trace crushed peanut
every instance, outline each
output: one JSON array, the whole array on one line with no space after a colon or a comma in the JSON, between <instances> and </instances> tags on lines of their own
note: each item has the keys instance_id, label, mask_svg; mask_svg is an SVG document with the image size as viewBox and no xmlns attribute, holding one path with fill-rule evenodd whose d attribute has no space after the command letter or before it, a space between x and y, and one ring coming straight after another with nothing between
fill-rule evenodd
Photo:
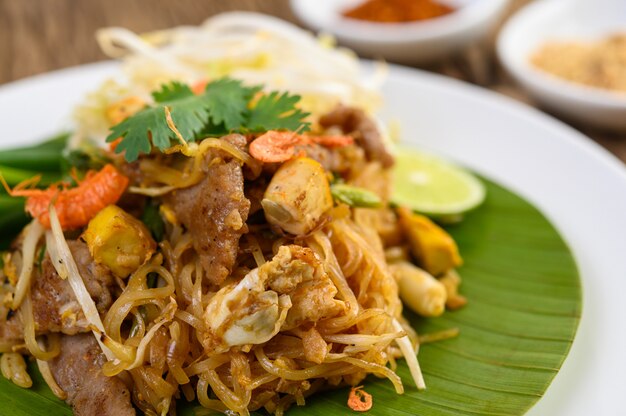
<instances>
[{"instance_id":1,"label":"crushed peanut","mask_svg":"<svg viewBox=\"0 0 626 416\"><path fill-rule=\"evenodd\" d=\"M569 81L607 90L626 93L626 34L616 34L594 42L558 41L549 42L540 47L531 57L530 61L535 67L551 74Z\"/></svg>"}]
</instances>

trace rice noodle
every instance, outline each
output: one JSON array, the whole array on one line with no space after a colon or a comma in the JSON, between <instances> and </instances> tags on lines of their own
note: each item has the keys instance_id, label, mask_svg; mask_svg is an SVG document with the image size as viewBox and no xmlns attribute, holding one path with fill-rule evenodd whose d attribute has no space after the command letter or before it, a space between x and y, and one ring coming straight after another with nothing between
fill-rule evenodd
<instances>
[{"instance_id":1,"label":"rice noodle","mask_svg":"<svg viewBox=\"0 0 626 416\"><path fill-rule=\"evenodd\" d=\"M230 358L225 354L219 354L221 355L214 356L199 362L192 364L188 367L184 369L185 372L189 377L215 369L229 361Z\"/></svg>"},{"instance_id":2,"label":"rice noodle","mask_svg":"<svg viewBox=\"0 0 626 416\"><path fill-rule=\"evenodd\" d=\"M403 394L404 390L400 377L394 372L390 369L386 367L381 365L356 358L352 357L345 357L341 358L333 359L331 358L326 361L329 362L345 362L361 368L375 374L378 374L387 378L393 383L397 393L399 394Z\"/></svg>"},{"instance_id":3,"label":"rice noodle","mask_svg":"<svg viewBox=\"0 0 626 416\"><path fill-rule=\"evenodd\" d=\"M390 342L395 339L406 335L407 334L403 331L396 333L392 333L381 335L355 334L335 334L325 335L324 338L327 342L331 342L343 344L349 344L357 346L372 346L372 344Z\"/></svg>"},{"instance_id":4,"label":"rice noodle","mask_svg":"<svg viewBox=\"0 0 626 416\"><path fill-rule=\"evenodd\" d=\"M200 379L206 378L213 392L229 409L233 409L238 412L242 416L248 416L249 412L247 408L247 402L244 402L245 398L239 398L220 378L218 374L215 370L210 370L201 375Z\"/></svg>"}]
</instances>

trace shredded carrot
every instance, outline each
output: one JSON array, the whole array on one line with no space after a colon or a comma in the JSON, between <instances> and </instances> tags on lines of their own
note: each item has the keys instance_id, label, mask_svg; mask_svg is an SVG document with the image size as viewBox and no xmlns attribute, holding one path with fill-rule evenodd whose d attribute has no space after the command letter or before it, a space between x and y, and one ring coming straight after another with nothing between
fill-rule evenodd
<instances>
[{"instance_id":1,"label":"shredded carrot","mask_svg":"<svg viewBox=\"0 0 626 416\"><path fill-rule=\"evenodd\" d=\"M314 144L333 148L346 146L352 144L355 140L350 136L320 136L299 134L295 132L270 130L257 138L251 143L249 148L250 154L256 159L268 163L284 162L296 156L295 151L296 146L304 146Z\"/></svg>"},{"instance_id":2,"label":"shredded carrot","mask_svg":"<svg viewBox=\"0 0 626 416\"><path fill-rule=\"evenodd\" d=\"M350 392L347 404L353 410L359 412L363 412L367 411L371 409L373 404L372 395L371 395L363 390L363 386L359 386L357 387L353 387Z\"/></svg>"},{"instance_id":3,"label":"shredded carrot","mask_svg":"<svg viewBox=\"0 0 626 416\"><path fill-rule=\"evenodd\" d=\"M208 83L208 81L206 80L202 80L200 81L195 83L191 88L192 92L196 95L198 95L202 94L205 90Z\"/></svg>"},{"instance_id":4,"label":"shredded carrot","mask_svg":"<svg viewBox=\"0 0 626 416\"><path fill-rule=\"evenodd\" d=\"M119 137L113 141L109 143L109 149L111 152L115 152L116 149L123 139L123 137Z\"/></svg>"},{"instance_id":5,"label":"shredded carrot","mask_svg":"<svg viewBox=\"0 0 626 416\"><path fill-rule=\"evenodd\" d=\"M45 227L50 229L49 206L53 201L63 230L80 228L85 225L99 212L108 205L116 203L125 191L129 181L127 177L122 174L111 164L107 164L99 171L89 171L83 180L75 188L69 188L67 184L54 184L44 190L31 188L36 184L37 178L27 180L17 185L12 190L0 175L0 179L8 194L14 197L27 197L25 210Z\"/></svg>"}]
</instances>

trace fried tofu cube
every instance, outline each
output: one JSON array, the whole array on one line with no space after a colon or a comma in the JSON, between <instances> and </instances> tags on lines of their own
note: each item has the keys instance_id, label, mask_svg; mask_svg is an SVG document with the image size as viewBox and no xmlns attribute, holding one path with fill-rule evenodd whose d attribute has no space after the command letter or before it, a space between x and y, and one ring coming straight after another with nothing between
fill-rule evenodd
<instances>
[{"instance_id":1,"label":"fried tofu cube","mask_svg":"<svg viewBox=\"0 0 626 416\"><path fill-rule=\"evenodd\" d=\"M155 253L156 245L145 225L140 221L115 205L109 205L95 216L89 223L82 237L87 244L92 256L97 263L107 266L115 275L121 278L125 278L133 272Z\"/></svg>"},{"instance_id":2,"label":"fried tofu cube","mask_svg":"<svg viewBox=\"0 0 626 416\"><path fill-rule=\"evenodd\" d=\"M265 193L261 203L263 207L266 219L269 223L279 227L286 232L297 235L303 235L307 234L319 225L323 215L332 208L333 202L328 179L325 171L320 163L310 158L304 157L290 160L282 165L275 173Z\"/></svg>"},{"instance_id":3,"label":"fried tofu cube","mask_svg":"<svg viewBox=\"0 0 626 416\"><path fill-rule=\"evenodd\" d=\"M414 213L406 208L399 208L398 211L400 225L410 245L412 253L421 267L434 276L438 276L448 271L461 265L462 261L456 243L450 235L435 223L425 216Z\"/></svg>"}]
</instances>

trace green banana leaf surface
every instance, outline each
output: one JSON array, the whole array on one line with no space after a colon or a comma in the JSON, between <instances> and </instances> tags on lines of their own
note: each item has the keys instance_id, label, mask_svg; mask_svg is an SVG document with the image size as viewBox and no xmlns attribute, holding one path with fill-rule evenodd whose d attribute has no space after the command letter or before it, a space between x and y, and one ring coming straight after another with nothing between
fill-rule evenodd
<instances>
[{"instance_id":1,"label":"green banana leaf surface","mask_svg":"<svg viewBox=\"0 0 626 416\"><path fill-rule=\"evenodd\" d=\"M389 381L370 377L364 384L365 390L373 396L374 405L367 415L522 415L541 398L564 361L572 344L581 314L581 288L576 264L568 247L555 229L541 213L526 201L492 182L486 181L488 195L484 205L467 215L463 222L448 228L458 243L465 262L459 271L463 279L461 293L469 299L464 308L434 319L420 318L406 310L405 314L420 334L455 328L461 330L458 337L421 346L418 356L427 385L427 390L418 392L403 361L399 362L398 372L405 384L405 394L397 395ZM36 366L31 365L34 384L32 389L21 389L0 376L0 414L18 416L72 415L69 407L53 396L36 370ZM340 389L318 393L308 399L306 406L292 408L287 414L338 416L352 413L346 405L348 389ZM180 403L179 415L193 415L196 403Z\"/></svg>"}]
</instances>

